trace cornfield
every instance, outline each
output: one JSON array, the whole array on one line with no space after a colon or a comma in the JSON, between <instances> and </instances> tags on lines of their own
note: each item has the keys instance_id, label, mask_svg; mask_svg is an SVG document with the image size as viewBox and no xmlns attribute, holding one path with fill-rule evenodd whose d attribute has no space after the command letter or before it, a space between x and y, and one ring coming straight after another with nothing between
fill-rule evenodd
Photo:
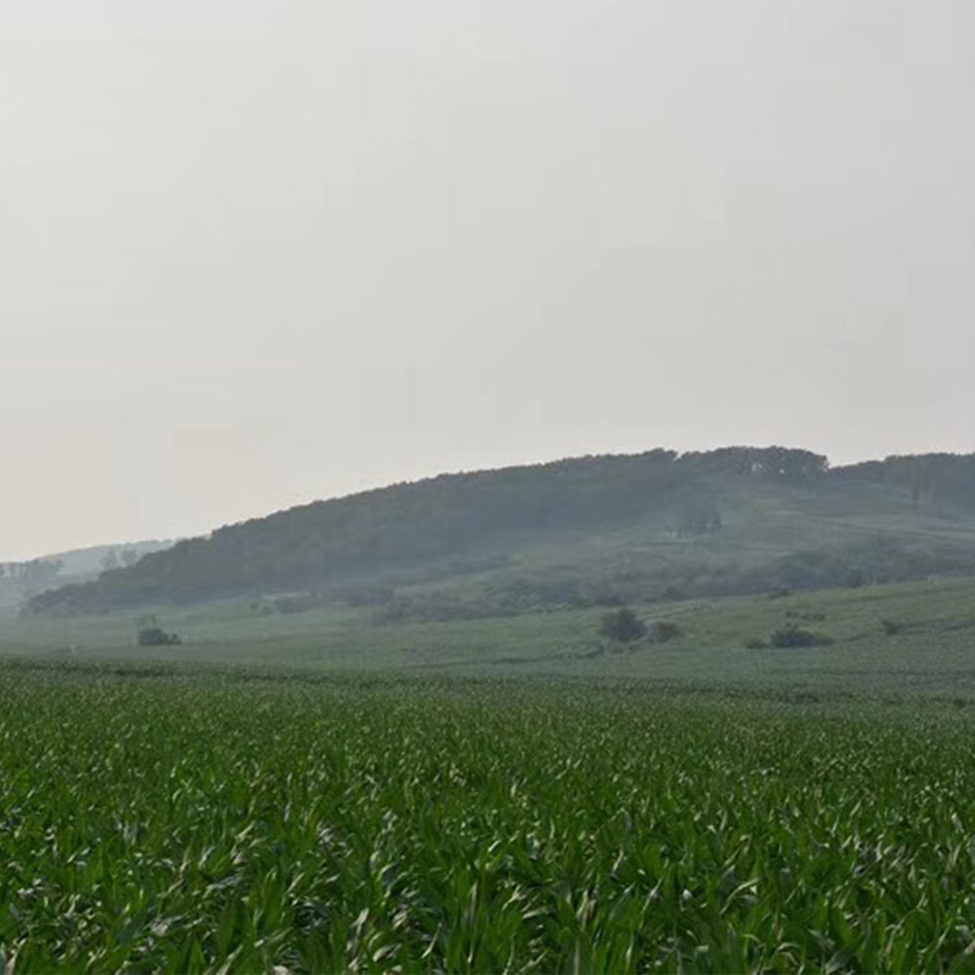
<instances>
[{"instance_id":1,"label":"cornfield","mask_svg":"<svg viewBox=\"0 0 975 975\"><path fill-rule=\"evenodd\" d=\"M162 674L3 667L0 720L0 968L10 972L71 971L799 971L975 971L975 736L968 711L948 705L812 705L710 692L687 693L642 682L627 686L578 681L275 679L265 674Z\"/></svg>"}]
</instances>

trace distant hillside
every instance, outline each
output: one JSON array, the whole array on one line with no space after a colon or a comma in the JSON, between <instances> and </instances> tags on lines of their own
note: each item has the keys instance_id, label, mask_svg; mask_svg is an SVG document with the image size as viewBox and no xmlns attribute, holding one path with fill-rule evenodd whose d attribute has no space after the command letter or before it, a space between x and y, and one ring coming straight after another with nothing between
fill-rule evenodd
<instances>
[{"instance_id":1,"label":"distant hillside","mask_svg":"<svg viewBox=\"0 0 975 975\"><path fill-rule=\"evenodd\" d=\"M130 566L149 553L162 551L172 547L175 543L174 539L153 539L121 544L107 544L71 550L42 557L44 561L60 563L60 571L63 576L97 576L108 569ZM75 578L68 581L80 581Z\"/></svg>"},{"instance_id":2,"label":"distant hillside","mask_svg":"<svg viewBox=\"0 0 975 975\"><path fill-rule=\"evenodd\" d=\"M134 565L143 555L172 547L174 540L145 540L119 545L101 545L46 555L27 561L0 563L0 613L16 612L29 600L40 593L56 587L93 581L106 569Z\"/></svg>"},{"instance_id":3,"label":"distant hillside","mask_svg":"<svg viewBox=\"0 0 975 975\"><path fill-rule=\"evenodd\" d=\"M733 447L700 454L655 450L639 455L588 457L539 465L443 476L308 505L216 530L209 538L184 541L86 584L67 586L36 596L29 605L33 613L87 613L166 603L188 603L227 597L273 598L268 605L286 611L330 601L372 605L381 619L490 615L561 606L909 579L934 573L975 571L975 455L925 455L830 469L826 457L796 449Z\"/></svg>"}]
</instances>

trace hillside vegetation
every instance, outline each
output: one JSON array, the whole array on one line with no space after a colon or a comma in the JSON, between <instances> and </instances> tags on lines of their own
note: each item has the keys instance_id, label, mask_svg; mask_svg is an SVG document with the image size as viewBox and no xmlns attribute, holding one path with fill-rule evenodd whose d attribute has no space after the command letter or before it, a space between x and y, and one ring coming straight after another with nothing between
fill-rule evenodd
<instances>
[{"instance_id":1,"label":"hillside vegetation","mask_svg":"<svg viewBox=\"0 0 975 975\"><path fill-rule=\"evenodd\" d=\"M732 447L700 454L655 450L640 455L588 457L533 466L443 476L307 505L231 526L146 556L134 566L106 571L96 581L39 594L29 606L35 614L83 614L150 605L185 604L241 595L263 600L266 611L287 612L337 604L371 607L377 619L391 621L508 615L539 609L600 605L904 580L940 573L975 572L975 455L925 455L830 469L826 457L797 449Z\"/></svg>"},{"instance_id":2,"label":"hillside vegetation","mask_svg":"<svg viewBox=\"0 0 975 975\"><path fill-rule=\"evenodd\" d=\"M0 616L16 613L37 594L66 585L81 584L95 580L107 569L131 566L147 553L166 549L174 543L169 540L146 540L119 546L104 545L71 550L47 555L27 561L0 562Z\"/></svg>"}]
</instances>

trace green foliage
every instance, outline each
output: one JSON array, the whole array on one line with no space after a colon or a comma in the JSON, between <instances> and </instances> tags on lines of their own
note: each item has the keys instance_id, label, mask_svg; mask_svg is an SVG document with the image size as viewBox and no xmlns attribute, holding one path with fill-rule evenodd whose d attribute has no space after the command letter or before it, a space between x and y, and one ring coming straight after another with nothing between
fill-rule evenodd
<instances>
[{"instance_id":1,"label":"green foliage","mask_svg":"<svg viewBox=\"0 0 975 975\"><path fill-rule=\"evenodd\" d=\"M600 624L600 634L618 642L632 642L646 637L649 629L630 607L623 607L617 610L603 615Z\"/></svg>"},{"instance_id":2,"label":"green foliage","mask_svg":"<svg viewBox=\"0 0 975 975\"><path fill-rule=\"evenodd\" d=\"M772 602L763 595L691 601L669 606L646 602L632 606L640 619L673 621L681 628L680 638L647 652L591 654L600 643L609 651L610 641L598 635L603 608L571 608L483 618L475 602L463 609L471 614L454 620L390 621L377 626L375 608L333 604L290 615L273 612L269 600L241 600L161 610L165 628L183 635L184 646L137 650L131 616L112 614L67 619L38 617L0 619L0 655L58 656L69 646L75 659L212 661L285 665L332 672L357 669L476 674L584 675L628 679L647 675L659 680L703 680L744 684L808 685L881 695L975 694L975 672L972 668L972 638L975 631L975 577L788 594ZM748 640L763 637L788 622L829 634L835 642L812 653L778 651L773 659L766 654L734 652ZM896 637L886 637L880 620L894 620L901 628ZM642 645L612 643L618 650Z\"/></svg>"},{"instance_id":3,"label":"green foliage","mask_svg":"<svg viewBox=\"0 0 975 975\"><path fill-rule=\"evenodd\" d=\"M945 507L956 508L969 513L975 512L975 453L967 455L933 454L914 456L891 456L882 461L867 462L836 470L835 476L844 480L885 484L896 488L914 508L940 509Z\"/></svg>"},{"instance_id":4,"label":"green foliage","mask_svg":"<svg viewBox=\"0 0 975 975\"><path fill-rule=\"evenodd\" d=\"M975 883L970 824L975 818L972 724L966 706L891 715L853 702L832 710L809 693L752 705L745 696L575 682L311 680L258 672L218 675L7 668L0 722L0 762L4 800L0 820L0 951L6 971L615 971L967 971L972 967L971 892Z\"/></svg>"},{"instance_id":5,"label":"green foliage","mask_svg":"<svg viewBox=\"0 0 975 975\"><path fill-rule=\"evenodd\" d=\"M505 572L509 555L489 549L505 538L518 550L547 550L549 541L599 536L607 532L629 531L652 520L690 535L725 535L724 495L828 489L827 459L800 449L736 447L681 455L661 449L634 456L587 457L536 466L445 476L304 506L215 531L210 538L181 541L166 552L151 553L126 569L114 569L95 582L67 587L32 600L34 613L85 613L158 603L185 603L232 596L348 588L363 585L388 588L400 576L433 571L446 580L467 572ZM631 600L652 591L673 588L694 594L751 591L770 585L758 572L742 572L726 560L704 569L690 565L679 578L651 557L643 568L628 569L623 592L614 582L615 569L568 557L575 570L574 585L594 591L578 598L595 599L598 580L611 583L605 591Z\"/></svg>"},{"instance_id":6,"label":"green foliage","mask_svg":"<svg viewBox=\"0 0 975 975\"><path fill-rule=\"evenodd\" d=\"M137 636L138 642L140 646L166 646L179 645L182 641L177 634L169 632L158 626L147 626L139 628Z\"/></svg>"},{"instance_id":7,"label":"green foliage","mask_svg":"<svg viewBox=\"0 0 975 975\"><path fill-rule=\"evenodd\" d=\"M208 538L185 541L87 585L65 586L32 599L31 612L60 615L97 613L135 606L189 604L232 597L285 600L281 612L339 605L371 608L386 622L475 619L557 609L774 591L790 591L923 578L935 573L975 573L975 524L962 504L970 458L942 458L932 461L933 486L918 506L909 503L895 463L828 470L825 458L805 451L738 447L680 456L662 449L635 456L582 458L543 465L441 477L305 506L221 529Z\"/></svg>"},{"instance_id":8,"label":"green foliage","mask_svg":"<svg viewBox=\"0 0 975 975\"><path fill-rule=\"evenodd\" d=\"M826 646L831 645L833 641L830 637L805 629L794 623L790 623L772 632L768 641L771 646L780 648Z\"/></svg>"}]
</instances>

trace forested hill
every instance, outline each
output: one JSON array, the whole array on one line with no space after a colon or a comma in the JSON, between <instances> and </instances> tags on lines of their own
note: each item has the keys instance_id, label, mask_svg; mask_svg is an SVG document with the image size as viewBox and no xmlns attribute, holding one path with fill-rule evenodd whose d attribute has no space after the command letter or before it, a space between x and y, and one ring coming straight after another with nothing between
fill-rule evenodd
<instances>
[{"instance_id":1,"label":"forested hill","mask_svg":"<svg viewBox=\"0 0 975 975\"><path fill-rule=\"evenodd\" d=\"M314 503L216 530L210 537L179 542L172 549L147 555L135 566L105 571L97 581L42 593L29 604L35 613L84 613L155 604L195 602L230 596L304 593L306 598L376 602L388 614L435 616L442 612L503 612L565 604L758 590L775 585L828 585L847 580L913 576L938 571L975 571L975 455L926 455L831 469L825 457L798 449L734 447L685 455L660 449L637 455L589 457L499 470L447 475Z\"/></svg>"},{"instance_id":2,"label":"forested hill","mask_svg":"<svg viewBox=\"0 0 975 975\"><path fill-rule=\"evenodd\" d=\"M132 565L148 552L161 550L172 545L173 541L145 540L120 545L102 545L64 551L25 561L0 562L0 615L16 614L32 598L42 592L62 586L96 580L105 569Z\"/></svg>"}]
</instances>

